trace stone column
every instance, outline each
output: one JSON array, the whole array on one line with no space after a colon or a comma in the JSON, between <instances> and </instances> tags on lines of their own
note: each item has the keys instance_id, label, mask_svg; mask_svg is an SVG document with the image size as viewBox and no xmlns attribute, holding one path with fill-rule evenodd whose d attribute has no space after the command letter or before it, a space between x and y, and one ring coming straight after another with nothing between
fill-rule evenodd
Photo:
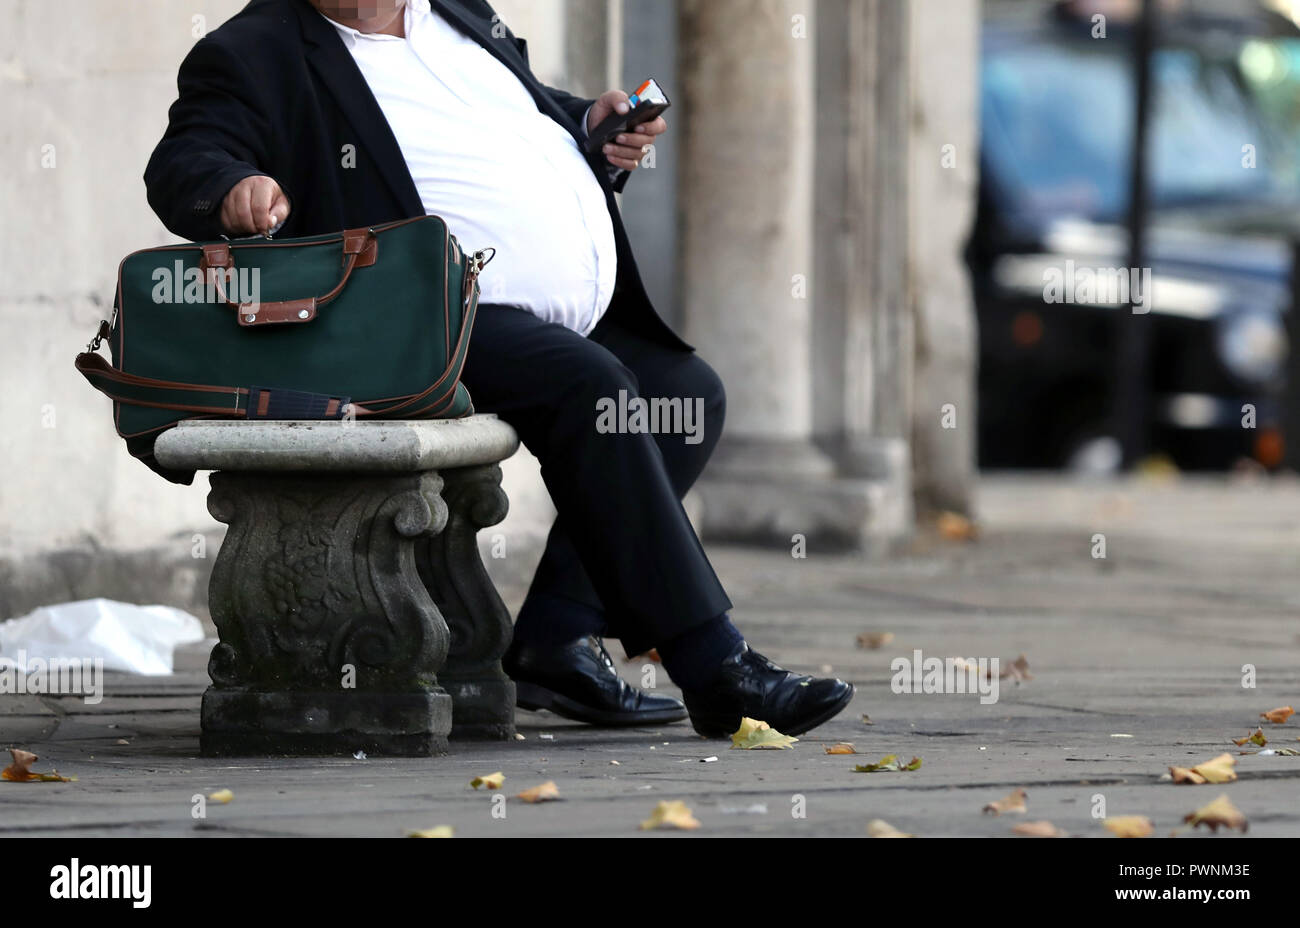
<instances>
[{"instance_id":1,"label":"stone column","mask_svg":"<svg viewBox=\"0 0 1300 928\"><path fill-rule=\"evenodd\" d=\"M971 512L974 507L978 342L976 317L964 250L976 207L979 159L979 55L980 3L976 0L947 0L942 4L908 3L911 91L908 124L910 135L910 208L909 263L924 272L912 275L910 299L915 327L915 398L912 423L915 493L918 509ZM946 429L942 411L950 405L955 418Z\"/></svg>"},{"instance_id":2,"label":"stone column","mask_svg":"<svg viewBox=\"0 0 1300 928\"><path fill-rule=\"evenodd\" d=\"M872 307L860 284L835 277L823 297L820 277L828 267L838 273L875 258L839 229L829 242L820 241L815 193L835 189L841 215L875 209L873 179L858 175L856 188L842 175L833 189L815 182L822 116L841 123L835 144L842 169L848 160L844 109L828 111L818 87L819 20L823 6L797 0L681 0L679 21L680 79L686 117L681 144L682 281L686 336L718 371L727 386L728 409L725 435L700 487L706 536L789 545L797 533L813 545L868 546L904 520L888 497L890 487L864 467L845 467L841 461L847 422L861 423L863 435L877 434L870 411L880 360L901 349L897 331L846 312L846 306ZM823 245L835 248L841 261L829 265L819 257ZM840 64L866 51L850 50L841 34ZM824 421L836 443L817 442Z\"/></svg>"},{"instance_id":3,"label":"stone column","mask_svg":"<svg viewBox=\"0 0 1300 928\"><path fill-rule=\"evenodd\" d=\"M909 157L908 5L891 0L819 0L818 13L816 238L817 324L814 335L814 399L817 441L834 457L842 473L871 481L879 492L868 533L884 543L909 531L912 518L911 458L909 451L912 401L913 327L908 299Z\"/></svg>"},{"instance_id":4,"label":"stone column","mask_svg":"<svg viewBox=\"0 0 1300 928\"><path fill-rule=\"evenodd\" d=\"M580 96L595 97L607 90L618 87L621 79L622 25L622 0L564 0L564 28L565 32L564 53L566 80L565 89Z\"/></svg>"}]
</instances>

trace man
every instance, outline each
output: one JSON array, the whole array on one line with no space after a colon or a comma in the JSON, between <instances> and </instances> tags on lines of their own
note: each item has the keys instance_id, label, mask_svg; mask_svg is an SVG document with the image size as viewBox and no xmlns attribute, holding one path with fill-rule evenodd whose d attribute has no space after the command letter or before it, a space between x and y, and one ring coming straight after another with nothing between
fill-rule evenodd
<instances>
[{"instance_id":1,"label":"man","mask_svg":"<svg viewBox=\"0 0 1300 928\"><path fill-rule=\"evenodd\" d=\"M519 703L598 725L637 725L689 718L702 735L726 736L748 715L794 735L824 722L847 706L854 689L845 682L789 674L750 649L728 617L729 603L680 504L719 438L726 403L718 376L658 317L646 297L614 197L666 124L662 118L628 129L591 157L580 148L590 130L614 110L627 113L628 96L617 90L588 101L541 85L529 70L526 43L514 37L483 0L257 0L194 47L182 65L169 126L146 171L149 201L171 231L193 241L266 232L302 237L429 213L443 216L468 252L491 245L498 255L482 281L484 292L462 377L478 409L509 421L538 460L558 514L503 663L517 685ZM670 397L703 409L703 432L693 444L679 434L607 434L597 427L597 409L624 393L629 397ZM656 647L686 703L629 687L617 674L599 636L617 635L630 655Z\"/></svg>"}]
</instances>

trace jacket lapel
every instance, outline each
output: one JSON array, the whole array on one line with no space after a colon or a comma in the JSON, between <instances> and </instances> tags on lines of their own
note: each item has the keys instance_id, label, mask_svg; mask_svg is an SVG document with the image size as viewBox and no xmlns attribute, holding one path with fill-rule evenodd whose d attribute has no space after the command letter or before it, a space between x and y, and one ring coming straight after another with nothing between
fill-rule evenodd
<instances>
[{"instance_id":1,"label":"jacket lapel","mask_svg":"<svg viewBox=\"0 0 1300 928\"><path fill-rule=\"evenodd\" d=\"M422 202L397 141L380 107L360 70L335 29L305 0L297 0L294 4L300 19L308 63L335 99L346 118L379 166L384 181L409 217L424 213Z\"/></svg>"}]
</instances>

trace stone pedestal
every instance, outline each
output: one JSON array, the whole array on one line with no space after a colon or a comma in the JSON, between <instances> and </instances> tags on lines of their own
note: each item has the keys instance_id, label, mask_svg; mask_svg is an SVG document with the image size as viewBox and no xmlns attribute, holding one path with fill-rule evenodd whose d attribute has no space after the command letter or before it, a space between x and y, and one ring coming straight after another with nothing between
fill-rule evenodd
<instances>
[{"instance_id":1,"label":"stone pedestal","mask_svg":"<svg viewBox=\"0 0 1300 928\"><path fill-rule=\"evenodd\" d=\"M512 633L511 617L483 566L476 540L478 530L500 523L508 512L508 501L501 487L501 468L490 465L444 470L442 496L448 508L448 518L442 532L418 539L416 548L419 576L451 630L451 649L439 681L452 698L454 708L452 738L508 739L514 736L515 687L502 670L500 660L510 642Z\"/></svg>"},{"instance_id":2,"label":"stone pedestal","mask_svg":"<svg viewBox=\"0 0 1300 928\"><path fill-rule=\"evenodd\" d=\"M510 618L483 569L475 543L477 529L498 523L508 510L497 463L513 453L519 441L510 427L490 416L444 422L200 422L184 424L160 437L155 453L167 466L218 470L211 478L210 512L230 527L213 569L208 598L220 639L208 665L213 684L205 693L202 708L202 748L205 754L432 754L444 752L448 736L510 738L513 734L514 689L499 665L510 638Z\"/></svg>"}]
</instances>

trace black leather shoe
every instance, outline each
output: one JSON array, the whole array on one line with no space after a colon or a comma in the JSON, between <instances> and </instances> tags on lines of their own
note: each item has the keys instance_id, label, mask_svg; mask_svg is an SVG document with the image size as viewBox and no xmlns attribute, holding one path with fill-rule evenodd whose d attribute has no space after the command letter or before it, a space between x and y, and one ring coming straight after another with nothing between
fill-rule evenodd
<instances>
[{"instance_id":1,"label":"black leather shoe","mask_svg":"<svg viewBox=\"0 0 1300 928\"><path fill-rule=\"evenodd\" d=\"M517 706L531 710L546 709L567 718L599 726L631 726L674 722L687 718L686 707L678 699L647 693L626 683L618 674L601 640L592 635L555 648L542 648L517 642L513 643L503 658L503 668L516 684Z\"/></svg>"},{"instance_id":2,"label":"black leather shoe","mask_svg":"<svg viewBox=\"0 0 1300 928\"><path fill-rule=\"evenodd\" d=\"M784 734L799 735L827 721L845 708L854 694L854 686L838 679L815 678L785 671L742 642L723 663L719 677L706 689L682 691L695 731L707 737L727 737L738 730L743 717L760 720Z\"/></svg>"}]
</instances>

